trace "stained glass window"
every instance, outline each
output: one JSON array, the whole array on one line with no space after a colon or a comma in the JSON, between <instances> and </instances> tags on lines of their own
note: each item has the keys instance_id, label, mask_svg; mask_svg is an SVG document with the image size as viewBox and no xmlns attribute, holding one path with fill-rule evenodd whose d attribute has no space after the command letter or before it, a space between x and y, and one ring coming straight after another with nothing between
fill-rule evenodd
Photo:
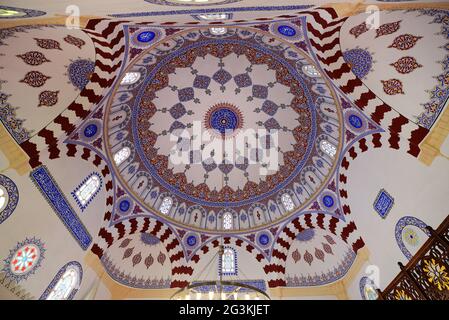
<instances>
[{"instance_id":1,"label":"stained glass window","mask_svg":"<svg viewBox=\"0 0 449 320\"><path fill-rule=\"evenodd\" d=\"M228 18L228 14L224 13L214 13L212 14L202 14L197 17L199 17L203 20L224 20Z\"/></svg>"},{"instance_id":2,"label":"stained glass window","mask_svg":"<svg viewBox=\"0 0 449 320\"><path fill-rule=\"evenodd\" d=\"M80 287L83 276L83 272L81 264L76 261L71 261L62 267L50 283L39 299L40 300L72 300Z\"/></svg>"},{"instance_id":3,"label":"stained glass window","mask_svg":"<svg viewBox=\"0 0 449 320\"><path fill-rule=\"evenodd\" d=\"M226 34L226 28L222 27L214 27L209 29L212 34L215 35L221 35Z\"/></svg>"},{"instance_id":4,"label":"stained glass window","mask_svg":"<svg viewBox=\"0 0 449 320\"><path fill-rule=\"evenodd\" d=\"M236 255L233 249L229 248L225 248L223 254L222 259L221 270L222 274L236 274Z\"/></svg>"},{"instance_id":5,"label":"stained glass window","mask_svg":"<svg viewBox=\"0 0 449 320\"><path fill-rule=\"evenodd\" d=\"M169 197L165 197L163 200L159 209L160 212L164 214L168 214L172 206L173 202L173 200Z\"/></svg>"},{"instance_id":6,"label":"stained glass window","mask_svg":"<svg viewBox=\"0 0 449 320\"><path fill-rule=\"evenodd\" d=\"M130 155L131 153L131 151L129 147L124 147L118 151L114 154L114 162L115 162L117 166L124 162Z\"/></svg>"},{"instance_id":7,"label":"stained glass window","mask_svg":"<svg viewBox=\"0 0 449 320\"><path fill-rule=\"evenodd\" d=\"M317 70L315 66L311 65L305 65L302 67L302 71L307 75L311 77L320 77L321 75L319 71Z\"/></svg>"},{"instance_id":8,"label":"stained glass window","mask_svg":"<svg viewBox=\"0 0 449 320\"><path fill-rule=\"evenodd\" d=\"M232 229L233 225L233 217L231 213L228 212L223 215L223 228L224 230L228 230Z\"/></svg>"},{"instance_id":9,"label":"stained glass window","mask_svg":"<svg viewBox=\"0 0 449 320\"><path fill-rule=\"evenodd\" d=\"M321 150L332 158L335 156L337 151L335 146L331 143L326 140L322 140L320 143L320 146Z\"/></svg>"},{"instance_id":10,"label":"stained glass window","mask_svg":"<svg viewBox=\"0 0 449 320\"><path fill-rule=\"evenodd\" d=\"M290 211L294 209L294 204L292 199L290 195L286 193L282 195L281 200L283 205L285 209L285 210Z\"/></svg>"},{"instance_id":11,"label":"stained glass window","mask_svg":"<svg viewBox=\"0 0 449 320\"><path fill-rule=\"evenodd\" d=\"M0 9L0 17L16 17L25 16L26 14L26 12L21 12L13 10L7 9Z\"/></svg>"},{"instance_id":12,"label":"stained glass window","mask_svg":"<svg viewBox=\"0 0 449 320\"><path fill-rule=\"evenodd\" d=\"M59 279L54 287L46 299L49 300L67 300L70 296L73 290L78 287L79 281L79 269L74 266L69 266Z\"/></svg>"},{"instance_id":13,"label":"stained glass window","mask_svg":"<svg viewBox=\"0 0 449 320\"><path fill-rule=\"evenodd\" d=\"M378 299L378 295L375 284L374 283L370 278L366 277L362 277L360 281L360 292L364 300L376 300Z\"/></svg>"},{"instance_id":14,"label":"stained glass window","mask_svg":"<svg viewBox=\"0 0 449 320\"><path fill-rule=\"evenodd\" d=\"M75 192L74 194L76 197L82 209L84 209L92 198L96 193L99 189L101 185L100 177L96 174L92 174Z\"/></svg>"},{"instance_id":15,"label":"stained glass window","mask_svg":"<svg viewBox=\"0 0 449 320\"><path fill-rule=\"evenodd\" d=\"M120 82L120 85L128 85L136 83L140 78L141 77L141 73L139 72L127 72Z\"/></svg>"},{"instance_id":16,"label":"stained glass window","mask_svg":"<svg viewBox=\"0 0 449 320\"><path fill-rule=\"evenodd\" d=\"M6 189L2 186L0 186L0 212L2 212L8 204L8 194Z\"/></svg>"}]
</instances>

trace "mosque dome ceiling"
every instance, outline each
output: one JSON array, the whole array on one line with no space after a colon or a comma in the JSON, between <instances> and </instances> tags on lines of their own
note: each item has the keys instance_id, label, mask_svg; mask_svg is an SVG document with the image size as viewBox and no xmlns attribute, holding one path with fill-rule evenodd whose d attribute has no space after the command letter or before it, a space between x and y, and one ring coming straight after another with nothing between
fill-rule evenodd
<instances>
[{"instance_id":1,"label":"mosque dome ceiling","mask_svg":"<svg viewBox=\"0 0 449 320\"><path fill-rule=\"evenodd\" d=\"M129 146L132 155L124 162L114 165L114 170L136 202L165 219L193 228L220 231L222 213L232 212L235 223L232 232L264 227L286 218L293 212L307 205L327 182L334 169L336 156L330 157L321 150L320 141L329 141L338 153L341 146L341 111L333 91L319 73L311 74L304 71L314 68L310 58L293 44L301 35L299 23L271 24L272 31L285 36L290 42L258 28L240 27L227 27L218 35L208 28L189 29L171 36L143 51L127 68L123 74L138 72L142 75L134 84L117 84L108 103L105 131L110 158L123 147ZM134 32L134 36L160 37L163 30L155 28L143 28ZM294 195L293 190L300 191L306 179L312 182L314 191L301 198ZM159 208L164 197L170 197L174 203L169 212L161 213ZM284 204L281 199L284 193L291 194L292 206Z\"/></svg>"},{"instance_id":2,"label":"mosque dome ceiling","mask_svg":"<svg viewBox=\"0 0 449 320\"><path fill-rule=\"evenodd\" d=\"M0 66L0 119L5 130L0 130L0 229L0 274L20 281L20 286L43 300L68 270L76 275L69 298L166 298L178 289L203 280L248 281L277 299L321 295L325 298L366 298L366 289L386 288L399 271L396 261L411 262L431 235L428 226L436 228L447 215L448 155L447 64L447 10L411 8L406 2L395 10L379 3L379 29L371 29L360 6L342 9L343 5L311 8L320 3L294 4L287 0L274 4L258 0L128 0L126 8L121 3L99 6L97 1L81 5L80 28L67 28L65 16L52 16L59 9L36 4L29 11L20 0L13 11L0 6ZM40 260L19 272L11 269L11 262L25 244L36 249ZM378 272L380 284L368 287L367 276L373 265ZM14 290L0 287L0 295Z\"/></svg>"}]
</instances>

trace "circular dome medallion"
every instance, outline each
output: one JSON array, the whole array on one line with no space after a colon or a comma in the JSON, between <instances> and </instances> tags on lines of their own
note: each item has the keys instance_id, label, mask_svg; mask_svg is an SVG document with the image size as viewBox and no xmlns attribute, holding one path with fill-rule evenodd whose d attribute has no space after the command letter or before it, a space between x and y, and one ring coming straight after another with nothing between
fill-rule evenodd
<instances>
[{"instance_id":1,"label":"circular dome medallion","mask_svg":"<svg viewBox=\"0 0 449 320\"><path fill-rule=\"evenodd\" d=\"M142 53L133 63L147 67L146 76L137 87L127 91L125 101L123 92L113 92L108 106L106 134L109 138L108 147L109 158L113 155L112 148L117 131L111 129L118 124L114 121L128 108L132 118L120 124L123 135L131 145L135 146L134 166L138 164L136 171L146 171L152 178L152 187L169 194L177 200L178 206L201 206L205 211L204 217L208 222L201 225L215 225L208 212L219 212L221 208L233 208L241 220L248 212L250 205L257 202L266 207L286 188L296 190L293 185L301 182L301 174L306 166L315 166L314 157L322 157L315 141L318 135L327 135L325 129L327 120L332 117L336 130L333 134L341 141L341 112L330 88L323 78L318 86L315 79L305 78L296 67L297 60L286 59L278 47L295 48L291 43L276 40L279 45L271 47L269 39L274 37L270 34L250 28L228 28L229 37L217 38L207 33L207 29L190 29L167 38ZM128 189L143 206L158 214L158 208L151 205L140 195L136 195L125 170L114 169ZM235 140L234 149L227 149L228 136ZM304 53L298 50L298 57L312 63ZM324 186L329 176L320 181L316 193ZM163 218L176 220L172 215L177 215L175 208L170 215ZM199 224L192 219L188 224L197 229ZM335 162L328 167L330 174L335 166ZM339 142L334 142L338 153L340 149ZM154 63L144 64L150 58ZM185 221L180 218L179 223L185 225ZM308 198L300 205L307 205Z\"/></svg>"},{"instance_id":2,"label":"circular dome medallion","mask_svg":"<svg viewBox=\"0 0 449 320\"><path fill-rule=\"evenodd\" d=\"M355 115L350 115L349 117L349 121L350 123L353 127L358 129L362 127L363 123L360 117L359 117Z\"/></svg>"},{"instance_id":3,"label":"circular dome medallion","mask_svg":"<svg viewBox=\"0 0 449 320\"><path fill-rule=\"evenodd\" d=\"M214 131L222 136L228 136L233 134L236 130L241 128L243 124L243 120L241 112L234 106L228 103L218 103L208 110L205 117L204 124L206 128Z\"/></svg>"},{"instance_id":4,"label":"circular dome medallion","mask_svg":"<svg viewBox=\"0 0 449 320\"><path fill-rule=\"evenodd\" d=\"M84 135L87 137L91 137L95 135L96 134L98 129L97 125L93 124L89 124L89 125L85 127L84 131Z\"/></svg>"},{"instance_id":5,"label":"circular dome medallion","mask_svg":"<svg viewBox=\"0 0 449 320\"><path fill-rule=\"evenodd\" d=\"M146 43L152 41L155 37L155 33L151 31L142 31L144 32L140 32L137 36L137 39L138 41Z\"/></svg>"},{"instance_id":6,"label":"circular dome medallion","mask_svg":"<svg viewBox=\"0 0 449 320\"><path fill-rule=\"evenodd\" d=\"M287 25L280 25L278 28L278 32L285 36L286 36L290 37L296 35L296 33L295 29Z\"/></svg>"}]
</instances>

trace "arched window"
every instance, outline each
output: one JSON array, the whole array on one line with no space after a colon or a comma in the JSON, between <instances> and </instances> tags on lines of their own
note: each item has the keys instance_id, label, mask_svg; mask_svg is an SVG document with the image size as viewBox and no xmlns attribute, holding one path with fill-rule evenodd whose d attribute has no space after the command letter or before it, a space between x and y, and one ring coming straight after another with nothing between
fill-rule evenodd
<instances>
[{"instance_id":1,"label":"arched window","mask_svg":"<svg viewBox=\"0 0 449 320\"><path fill-rule=\"evenodd\" d=\"M423 221L415 217L409 216L403 216L397 221L395 228L395 235L396 241L401 251L408 260L412 259L413 255L417 253L418 250L425 241L431 236L430 231L426 228L427 224Z\"/></svg>"},{"instance_id":2,"label":"arched window","mask_svg":"<svg viewBox=\"0 0 449 320\"><path fill-rule=\"evenodd\" d=\"M159 211L164 214L168 214L173 204L173 200L169 197L165 197L162 202L160 206Z\"/></svg>"},{"instance_id":3,"label":"arched window","mask_svg":"<svg viewBox=\"0 0 449 320\"><path fill-rule=\"evenodd\" d=\"M311 65L304 65L303 67L302 65L302 70L307 76L312 77L320 77L321 75L319 71L317 70L315 66Z\"/></svg>"},{"instance_id":4,"label":"arched window","mask_svg":"<svg viewBox=\"0 0 449 320\"><path fill-rule=\"evenodd\" d=\"M227 31L226 28L222 27L216 27L208 29L210 30L211 34L216 35L221 35L226 34Z\"/></svg>"},{"instance_id":5,"label":"arched window","mask_svg":"<svg viewBox=\"0 0 449 320\"><path fill-rule=\"evenodd\" d=\"M87 177L75 190L72 194L80 207L83 211L87 207L90 202L98 192L101 186L101 178L97 173L93 173Z\"/></svg>"},{"instance_id":6,"label":"arched window","mask_svg":"<svg viewBox=\"0 0 449 320\"><path fill-rule=\"evenodd\" d=\"M293 201L290 195L286 193L284 193L281 198L282 203L285 209L285 210L289 211L293 210L295 206L294 205Z\"/></svg>"},{"instance_id":7,"label":"arched window","mask_svg":"<svg viewBox=\"0 0 449 320\"><path fill-rule=\"evenodd\" d=\"M326 140L322 140L320 143L320 147L322 151L332 158L336 155L337 150L335 146L331 143Z\"/></svg>"},{"instance_id":8,"label":"arched window","mask_svg":"<svg viewBox=\"0 0 449 320\"><path fill-rule=\"evenodd\" d=\"M227 247L229 248L224 248L223 256L222 257L220 271L222 275L237 275L237 260L236 253L234 249Z\"/></svg>"},{"instance_id":9,"label":"arched window","mask_svg":"<svg viewBox=\"0 0 449 320\"><path fill-rule=\"evenodd\" d=\"M0 9L0 18L4 18L19 17L27 15L27 13L26 12L22 12L10 9Z\"/></svg>"},{"instance_id":10,"label":"arched window","mask_svg":"<svg viewBox=\"0 0 449 320\"><path fill-rule=\"evenodd\" d=\"M0 174L0 224L4 222L14 211L17 205L19 198L19 192L17 187L15 183L8 177L4 175Z\"/></svg>"},{"instance_id":11,"label":"arched window","mask_svg":"<svg viewBox=\"0 0 449 320\"><path fill-rule=\"evenodd\" d=\"M232 213L226 212L223 216L223 229L225 230L229 230L233 228L233 217Z\"/></svg>"},{"instance_id":12,"label":"arched window","mask_svg":"<svg viewBox=\"0 0 449 320\"><path fill-rule=\"evenodd\" d=\"M6 189L2 186L0 184L0 212L1 212L5 209L8 204L8 193Z\"/></svg>"},{"instance_id":13,"label":"arched window","mask_svg":"<svg viewBox=\"0 0 449 320\"><path fill-rule=\"evenodd\" d=\"M139 72L127 72L120 82L120 85L130 85L135 83L140 79L141 75L141 73Z\"/></svg>"},{"instance_id":14,"label":"arched window","mask_svg":"<svg viewBox=\"0 0 449 320\"><path fill-rule=\"evenodd\" d=\"M117 166L124 162L130 155L131 153L131 151L129 147L123 147L123 148L116 152L113 157L115 162Z\"/></svg>"},{"instance_id":15,"label":"arched window","mask_svg":"<svg viewBox=\"0 0 449 320\"><path fill-rule=\"evenodd\" d=\"M377 300L378 298L378 294L374 283L370 278L366 277L362 277L359 284L360 288L360 292L363 299L366 300Z\"/></svg>"},{"instance_id":16,"label":"arched window","mask_svg":"<svg viewBox=\"0 0 449 320\"><path fill-rule=\"evenodd\" d=\"M59 271L50 284L44 292L40 298L40 300L71 300L74 296L78 290L80 286L82 278L82 268L80 264L76 261L72 261L67 264Z\"/></svg>"},{"instance_id":17,"label":"arched window","mask_svg":"<svg viewBox=\"0 0 449 320\"><path fill-rule=\"evenodd\" d=\"M213 13L211 14L202 14L198 16L200 19L205 20L224 20L229 18L229 14L225 13Z\"/></svg>"}]
</instances>

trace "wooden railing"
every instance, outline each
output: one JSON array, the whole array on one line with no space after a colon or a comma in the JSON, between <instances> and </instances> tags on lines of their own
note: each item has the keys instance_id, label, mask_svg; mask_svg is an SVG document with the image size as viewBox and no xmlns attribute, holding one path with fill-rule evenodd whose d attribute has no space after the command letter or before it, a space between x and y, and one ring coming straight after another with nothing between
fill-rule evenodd
<instances>
[{"instance_id":1,"label":"wooden railing","mask_svg":"<svg viewBox=\"0 0 449 320\"><path fill-rule=\"evenodd\" d=\"M406 266L399 262L400 272L388 286L382 291L378 290L378 300L449 300L449 217L448 215L435 232L429 225L427 228L430 232L431 236L407 264Z\"/></svg>"}]
</instances>

